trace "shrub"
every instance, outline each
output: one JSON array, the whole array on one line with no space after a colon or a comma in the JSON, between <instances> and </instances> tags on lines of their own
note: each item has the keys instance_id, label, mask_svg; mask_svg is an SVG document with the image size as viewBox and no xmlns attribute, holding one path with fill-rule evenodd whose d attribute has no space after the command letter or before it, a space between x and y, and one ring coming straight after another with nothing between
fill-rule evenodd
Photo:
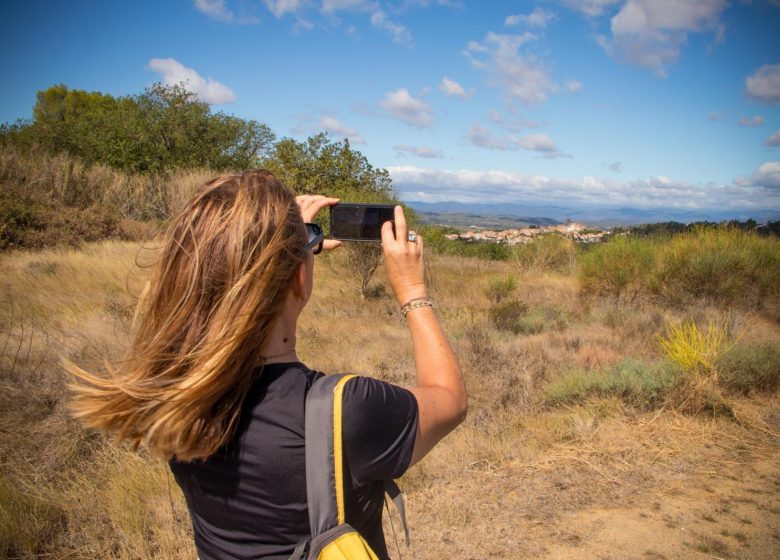
<instances>
[{"instance_id":1,"label":"shrub","mask_svg":"<svg viewBox=\"0 0 780 560\"><path fill-rule=\"evenodd\" d=\"M372 296L376 291L369 290L369 284L376 270L382 262L382 249L379 243L365 242L351 242L345 244L344 250L339 253L340 260L333 268L354 287L362 300Z\"/></svg>"},{"instance_id":2,"label":"shrub","mask_svg":"<svg viewBox=\"0 0 780 560\"><path fill-rule=\"evenodd\" d=\"M727 389L744 394L762 390L771 391L780 388L780 350L776 344L765 343L756 345L736 344L719 358L718 365L721 383Z\"/></svg>"},{"instance_id":3,"label":"shrub","mask_svg":"<svg viewBox=\"0 0 780 560\"><path fill-rule=\"evenodd\" d=\"M628 404L644 410L649 410L662 404L676 384L680 375L680 369L667 360L648 363L632 359L626 359L608 368L596 371L577 369L567 373L547 386L543 394L543 402L548 405L557 406L571 404L595 397L616 397Z\"/></svg>"},{"instance_id":4,"label":"shrub","mask_svg":"<svg viewBox=\"0 0 780 560\"><path fill-rule=\"evenodd\" d=\"M458 232L454 228L443 226L422 226L418 229L424 238L427 251L438 254L466 257L474 257L487 260L507 261L513 254L513 248L500 243L481 241L469 241L445 238L447 234Z\"/></svg>"},{"instance_id":5,"label":"shrub","mask_svg":"<svg viewBox=\"0 0 780 560\"><path fill-rule=\"evenodd\" d=\"M678 325L672 326L667 337L659 335L658 340L663 351L669 359L676 363L687 373L697 376L717 376L717 362L721 355L728 350L731 343L728 331L728 327L725 323L721 324L709 323L706 333L702 331L694 321L688 320Z\"/></svg>"},{"instance_id":6,"label":"shrub","mask_svg":"<svg viewBox=\"0 0 780 560\"><path fill-rule=\"evenodd\" d=\"M573 273L575 261L575 246L574 241L557 233L552 233L538 236L531 243L516 246L514 254L521 267L526 270L545 271L554 271L569 274Z\"/></svg>"},{"instance_id":7,"label":"shrub","mask_svg":"<svg viewBox=\"0 0 780 560\"><path fill-rule=\"evenodd\" d=\"M13 185L9 185L0 190L0 250L19 248L40 248L53 245L71 245L113 237L131 237L123 231L121 218L117 210L107 207L92 206L85 208L75 208L66 206L55 200L46 201L43 194Z\"/></svg>"},{"instance_id":8,"label":"shrub","mask_svg":"<svg viewBox=\"0 0 780 560\"><path fill-rule=\"evenodd\" d=\"M776 280L780 277L780 243L773 239L762 238L753 233L730 227L709 228L699 227L673 238L659 248L652 282L648 287L655 293L671 303L685 303L704 299L722 305L738 305L748 308L760 308L765 299L776 299L780 293L780 288Z\"/></svg>"},{"instance_id":9,"label":"shrub","mask_svg":"<svg viewBox=\"0 0 780 560\"><path fill-rule=\"evenodd\" d=\"M752 232L725 226L721 227L698 227L671 238L618 236L582 254L579 260L578 274L583 292L587 295L635 296L640 295L658 297L665 303L682 305L704 301L720 305L736 305L748 309L759 309L780 320L780 284L776 280L780 275L780 243L776 239L761 237Z\"/></svg>"},{"instance_id":10,"label":"shrub","mask_svg":"<svg viewBox=\"0 0 780 560\"><path fill-rule=\"evenodd\" d=\"M520 301L512 300L493 306L490 310L490 316L494 326L498 329L512 332L516 334L522 332L521 320L528 310L528 305Z\"/></svg>"},{"instance_id":11,"label":"shrub","mask_svg":"<svg viewBox=\"0 0 780 560\"><path fill-rule=\"evenodd\" d=\"M556 308L544 306L531 309L526 303L514 300L510 300L493 306L490 311L491 320L497 329L525 335L538 334L551 327L564 328L566 321L562 312Z\"/></svg>"},{"instance_id":12,"label":"shrub","mask_svg":"<svg viewBox=\"0 0 780 560\"><path fill-rule=\"evenodd\" d=\"M683 411L695 414L706 411L718 414L724 413L733 416L733 411L722 394L719 382L717 365L720 358L732 345L726 324L709 323L706 332L701 331L694 321L686 321L679 325L671 327L668 337L658 336L660 347L668 358L678 365L683 373L674 391L670 396L670 404Z\"/></svg>"},{"instance_id":13,"label":"shrub","mask_svg":"<svg viewBox=\"0 0 780 560\"><path fill-rule=\"evenodd\" d=\"M578 275L583 292L588 295L605 295L618 297L623 296L634 297L646 289L647 275L652 272L656 242L651 240L634 238L627 236L615 236L606 243L594 247L581 255L578 264Z\"/></svg>"},{"instance_id":14,"label":"shrub","mask_svg":"<svg viewBox=\"0 0 780 560\"><path fill-rule=\"evenodd\" d=\"M499 278L495 278L490 281L486 290L487 297L494 303L499 303L513 292L517 286L517 281L515 277L508 273L506 276Z\"/></svg>"}]
</instances>

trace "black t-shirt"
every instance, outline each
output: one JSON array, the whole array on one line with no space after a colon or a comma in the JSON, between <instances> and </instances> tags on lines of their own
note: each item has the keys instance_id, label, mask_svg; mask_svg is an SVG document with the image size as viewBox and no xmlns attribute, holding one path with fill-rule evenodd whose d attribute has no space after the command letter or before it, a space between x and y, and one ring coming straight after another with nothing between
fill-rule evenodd
<instances>
[{"instance_id":1,"label":"black t-shirt","mask_svg":"<svg viewBox=\"0 0 780 560\"><path fill-rule=\"evenodd\" d=\"M207 459L188 462L170 461L170 467L185 496L192 520L197 550L201 560L244 559L287 559L297 543L310 537L305 481L304 408L306 395L313 381L322 374L308 369L301 363L267 365L253 384L244 404L239 425L231 442ZM408 390L370 378L360 377L346 383L343 398L343 439L347 487L345 492L346 520L360 532L380 558L388 557L382 529L383 479L400 477L410 464L418 422L417 400Z\"/></svg>"}]
</instances>

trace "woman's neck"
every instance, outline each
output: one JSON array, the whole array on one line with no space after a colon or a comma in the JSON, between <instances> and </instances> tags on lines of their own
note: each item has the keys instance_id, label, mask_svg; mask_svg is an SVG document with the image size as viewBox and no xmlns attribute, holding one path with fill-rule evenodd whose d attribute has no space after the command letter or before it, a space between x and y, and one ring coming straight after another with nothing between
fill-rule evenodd
<instances>
[{"instance_id":1,"label":"woman's neck","mask_svg":"<svg viewBox=\"0 0 780 560\"><path fill-rule=\"evenodd\" d=\"M281 317L275 324L266 343L264 345L261 354L261 364L295 362L299 361L296 351L296 333L297 319L299 313L287 306Z\"/></svg>"}]
</instances>

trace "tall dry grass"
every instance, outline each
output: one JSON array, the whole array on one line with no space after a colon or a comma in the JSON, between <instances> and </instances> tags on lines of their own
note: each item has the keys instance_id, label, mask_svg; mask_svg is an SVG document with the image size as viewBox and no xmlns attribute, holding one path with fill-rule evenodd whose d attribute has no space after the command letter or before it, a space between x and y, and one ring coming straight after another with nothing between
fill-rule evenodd
<instances>
[{"instance_id":1,"label":"tall dry grass","mask_svg":"<svg viewBox=\"0 0 780 560\"><path fill-rule=\"evenodd\" d=\"M748 231L730 227L700 227L671 238L619 236L584 253L578 261L578 275L584 293L591 295L635 299L639 296L657 298L662 304L680 307L699 303L761 311L776 320L780 320L780 284L776 280L780 275L780 241L775 238L762 237Z\"/></svg>"},{"instance_id":2,"label":"tall dry grass","mask_svg":"<svg viewBox=\"0 0 780 560\"><path fill-rule=\"evenodd\" d=\"M179 170L155 174L127 174L100 164L87 165L65 154L52 155L43 151L21 151L9 145L0 147L0 250L15 248L39 248L57 245L76 245L85 241L95 241L108 238L131 239L147 239L153 236L157 225L182 206L196 188L216 173L206 169Z\"/></svg>"},{"instance_id":3,"label":"tall dry grass","mask_svg":"<svg viewBox=\"0 0 780 560\"><path fill-rule=\"evenodd\" d=\"M583 298L576 278L564 273L526 269L515 262L431 254L429 260L430 291L438 313L460 357L471 396L469 419L402 480L408 497L414 544L409 557L439 559L453 551L441 535L463 534L456 557L475 556L480 533L499 539L499 531L511 531L517 520L500 517L504 500L525 512L520 493L502 487L508 476L522 476L529 464L552 483L565 478L556 468L594 489L592 473L566 466L570 446L586 440L607 448L607 426L632 446L625 422L663 403L667 379L657 338L672 324L692 317L700 326L727 316L721 307L666 308L652 301L618 302L612 299ZM193 558L194 554L186 508L164 465L83 430L68 415L64 376L57 360L64 355L87 367L97 367L105 355L118 360L127 347L133 304L144 283L156 249L112 240L76 249L5 253L0 258L0 557L137 558ZM330 372L355 372L402 384L412 383L414 366L406 324L385 284L381 266L362 301L341 269L343 254L317 259L314 294L301 319L298 347L301 358L311 367ZM776 347L780 336L778 324L748 310L737 310L728 315L746 348ZM515 330L495 323L496 309L512 301L522 321L531 321L535 328ZM721 356L721 364L754 364L766 354L751 351ZM756 369L766 390L777 386L771 371ZM491 555L514 558L507 546ZM557 387L558 405L548 396Z\"/></svg>"}]
</instances>

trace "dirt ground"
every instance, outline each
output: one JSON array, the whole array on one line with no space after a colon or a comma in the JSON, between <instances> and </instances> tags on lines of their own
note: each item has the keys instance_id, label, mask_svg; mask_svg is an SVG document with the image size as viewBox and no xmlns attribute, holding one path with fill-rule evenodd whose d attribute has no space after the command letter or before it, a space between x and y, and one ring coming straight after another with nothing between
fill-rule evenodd
<instances>
[{"instance_id":1,"label":"dirt ground","mask_svg":"<svg viewBox=\"0 0 780 560\"><path fill-rule=\"evenodd\" d=\"M647 417L606 419L574 441L558 443L528 459L467 468L462 477L451 477L408 492L413 545L404 558L499 558L641 560L702 558L767 560L780 558L780 396L739 403L738 422L726 419L695 419L665 411ZM426 527L449 525L452 530L436 535Z\"/></svg>"}]
</instances>

